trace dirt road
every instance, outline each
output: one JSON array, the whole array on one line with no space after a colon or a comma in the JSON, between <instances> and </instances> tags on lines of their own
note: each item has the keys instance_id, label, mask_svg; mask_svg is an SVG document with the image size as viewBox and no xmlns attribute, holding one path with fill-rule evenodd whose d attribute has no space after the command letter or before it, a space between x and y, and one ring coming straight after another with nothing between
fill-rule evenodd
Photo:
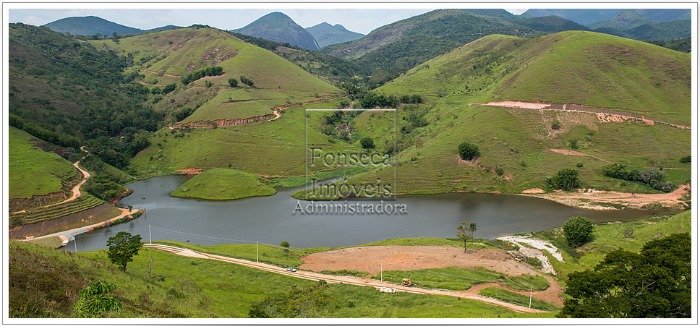
<instances>
[{"instance_id":1,"label":"dirt road","mask_svg":"<svg viewBox=\"0 0 700 326\"><path fill-rule=\"evenodd\" d=\"M500 306L513 311L527 313L538 313L543 311L520 306L465 291L455 291L417 288L413 287L408 287L382 282L373 279L350 276L328 275L310 271L300 270L296 272L291 272L281 267L268 264L204 253L184 248L158 244L147 244L144 246L156 249L187 257L213 260L235 264L291 277L315 281L323 280L329 283L336 283L360 286L374 287L378 289L389 289L392 291L419 294L448 296L475 300L494 305Z\"/></svg>"}]
</instances>

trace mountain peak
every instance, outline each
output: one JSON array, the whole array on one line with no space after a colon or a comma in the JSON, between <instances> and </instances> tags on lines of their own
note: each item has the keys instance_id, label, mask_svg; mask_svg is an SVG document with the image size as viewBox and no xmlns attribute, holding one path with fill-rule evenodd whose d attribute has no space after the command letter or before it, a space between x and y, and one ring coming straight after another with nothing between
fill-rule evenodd
<instances>
[{"instance_id":1,"label":"mountain peak","mask_svg":"<svg viewBox=\"0 0 700 326\"><path fill-rule=\"evenodd\" d=\"M321 48L330 45L352 41L360 38L365 35L347 30L343 25L339 24L334 25L327 22L323 22L314 26L305 29L315 38Z\"/></svg>"},{"instance_id":2,"label":"mountain peak","mask_svg":"<svg viewBox=\"0 0 700 326\"><path fill-rule=\"evenodd\" d=\"M277 42L289 44L310 50L318 50L319 46L313 36L306 30L285 14L280 12L272 12L261 17L244 27L233 31L246 35L265 39Z\"/></svg>"},{"instance_id":3,"label":"mountain peak","mask_svg":"<svg viewBox=\"0 0 700 326\"><path fill-rule=\"evenodd\" d=\"M133 35L142 33L143 31L139 29L122 25L96 16L84 16L80 17L67 17L45 24L44 26L57 32L85 36L91 36L96 34L107 35L111 35L114 33L121 35Z\"/></svg>"}]
</instances>

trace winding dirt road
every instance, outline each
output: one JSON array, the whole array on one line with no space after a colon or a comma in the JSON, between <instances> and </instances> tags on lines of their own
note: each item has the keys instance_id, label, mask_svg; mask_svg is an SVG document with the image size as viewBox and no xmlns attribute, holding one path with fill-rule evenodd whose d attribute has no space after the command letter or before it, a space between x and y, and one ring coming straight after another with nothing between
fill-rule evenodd
<instances>
[{"instance_id":1,"label":"winding dirt road","mask_svg":"<svg viewBox=\"0 0 700 326\"><path fill-rule=\"evenodd\" d=\"M181 256L195 258L214 260L234 264L291 277L315 281L323 280L329 283L344 284L372 287L385 291L388 289L393 292L402 292L429 295L440 295L475 300L505 308L516 312L529 313L541 313L542 311L513 304L487 297L465 291L456 291L418 288L414 287L407 287L383 282L373 279L350 276L330 275L302 270L295 272L291 272L281 267L269 264L204 253L184 248L159 244L145 244L146 247L152 248Z\"/></svg>"}]
</instances>

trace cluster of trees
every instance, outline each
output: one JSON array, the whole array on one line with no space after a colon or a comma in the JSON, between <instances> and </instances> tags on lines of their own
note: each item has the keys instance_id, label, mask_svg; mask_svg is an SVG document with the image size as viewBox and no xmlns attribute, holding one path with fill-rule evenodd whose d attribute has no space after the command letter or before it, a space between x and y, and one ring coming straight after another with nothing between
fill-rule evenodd
<instances>
[{"instance_id":1,"label":"cluster of trees","mask_svg":"<svg viewBox=\"0 0 700 326\"><path fill-rule=\"evenodd\" d=\"M21 129L38 138L64 147L78 148L80 143L79 139L77 137L53 131L27 121L15 114L11 113L9 115L9 125L19 129Z\"/></svg>"},{"instance_id":2,"label":"cluster of trees","mask_svg":"<svg viewBox=\"0 0 700 326\"><path fill-rule=\"evenodd\" d=\"M187 85L194 81L195 81L207 76L218 76L223 74L223 68L219 66L215 66L213 67L209 67L195 71L189 74L182 77L181 81L183 85Z\"/></svg>"},{"instance_id":3,"label":"cluster of trees","mask_svg":"<svg viewBox=\"0 0 700 326\"><path fill-rule=\"evenodd\" d=\"M571 191L580 188L581 184L579 177L579 172L574 169L569 168L558 171L556 175L552 177L549 177L546 181L547 186L553 189L558 189L567 191Z\"/></svg>"},{"instance_id":4,"label":"cluster of trees","mask_svg":"<svg viewBox=\"0 0 700 326\"><path fill-rule=\"evenodd\" d=\"M586 318L691 318L691 290L692 286L691 239L688 233L672 235L646 243L638 254L620 249L610 252L595 268L570 274L565 291L567 298L559 315L561 317Z\"/></svg>"},{"instance_id":5,"label":"cluster of trees","mask_svg":"<svg viewBox=\"0 0 700 326\"><path fill-rule=\"evenodd\" d=\"M398 106L399 102L398 98L394 95L389 95L379 94L368 92L360 99L360 105L365 109L377 107L394 107Z\"/></svg>"},{"instance_id":6,"label":"cluster of trees","mask_svg":"<svg viewBox=\"0 0 700 326\"><path fill-rule=\"evenodd\" d=\"M400 96L399 101L400 103L409 104L418 104L423 103L423 99L420 95L414 94L412 95L404 95Z\"/></svg>"},{"instance_id":7,"label":"cluster of trees","mask_svg":"<svg viewBox=\"0 0 700 326\"><path fill-rule=\"evenodd\" d=\"M324 119L324 123L322 127L322 132L326 135L339 138L346 141L351 141L353 118L357 116L361 112L357 111L335 111L331 114L327 115Z\"/></svg>"},{"instance_id":8,"label":"cluster of trees","mask_svg":"<svg viewBox=\"0 0 700 326\"><path fill-rule=\"evenodd\" d=\"M175 117L178 122L183 120L192 114L196 109L191 107L184 107L175 113Z\"/></svg>"},{"instance_id":9,"label":"cluster of trees","mask_svg":"<svg viewBox=\"0 0 700 326\"><path fill-rule=\"evenodd\" d=\"M676 189L676 185L670 182L664 180L664 174L660 169L652 168L642 171L630 167L624 164L614 163L603 168L603 174L608 177L642 183L654 189L665 192L670 192Z\"/></svg>"}]
</instances>

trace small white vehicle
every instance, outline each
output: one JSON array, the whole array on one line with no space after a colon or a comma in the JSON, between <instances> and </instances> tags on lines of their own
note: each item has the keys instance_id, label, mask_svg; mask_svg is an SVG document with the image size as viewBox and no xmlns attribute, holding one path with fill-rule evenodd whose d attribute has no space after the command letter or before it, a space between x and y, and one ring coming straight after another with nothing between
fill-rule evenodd
<instances>
[{"instance_id":1,"label":"small white vehicle","mask_svg":"<svg viewBox=\"0 0 700 326\"><path fill-rule=\"evenodd\" d=\"M393 288L385 287L378 287L378 289L380 292L387 293L394 293L397 291Z\"/></svg>"},{"instance_id":2,"label":"small white vehicle","mask_svg":"<svg viewBox=\"0 0 700 326\"><path fill-rule=\"evenodd\" d=\"M288 267L287 270L289 272L295 272L298 270L294 267Z\"/></svg>"}]
</instances>

